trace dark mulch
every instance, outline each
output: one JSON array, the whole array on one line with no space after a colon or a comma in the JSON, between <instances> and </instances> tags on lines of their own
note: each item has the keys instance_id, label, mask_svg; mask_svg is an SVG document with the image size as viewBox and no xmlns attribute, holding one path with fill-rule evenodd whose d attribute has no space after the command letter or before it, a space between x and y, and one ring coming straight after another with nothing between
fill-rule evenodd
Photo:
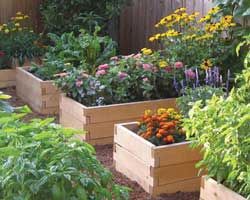
<instances>
[{"instance_id":1,"label":"dark mulch","mask_svg":"<svg viewBox=\"0 0 250 200\"><path fill-rule=\"evenodd\" d=\"M122 185L126 186L132 189L132 191L130 197L131 200L198 200L199 198L199 192L187 193L178 192L174 194L168 194L153 198L142 189L136 182L132 181L125 176L118 172L114 169L113 160L113 146L111 145L105 145L103 146L95 146L97 155L97 157L103 165L109 169L114 175L116 183ZM24 102L19 99L16 95L15 89L13 88L10 88L2 90L4 93L12 96L12 99L10 101L13 106L20 106L25 105ZM39 114L35 112L25 118L25 121L29 121L31 119L35 118L39 118L43 119L47 117L54 117L57 123L59 121L58 116L44 115Z\"/></svg>"}]
</instances>

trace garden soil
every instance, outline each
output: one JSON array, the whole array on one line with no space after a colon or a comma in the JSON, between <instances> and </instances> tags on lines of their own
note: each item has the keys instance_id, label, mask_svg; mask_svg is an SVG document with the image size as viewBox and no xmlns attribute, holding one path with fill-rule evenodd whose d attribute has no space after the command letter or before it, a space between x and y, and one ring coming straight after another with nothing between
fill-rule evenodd
<instances>
[{"instance_id":1,"label":"garden soil","mask_svg":"<svg viewBox=\"0 0 250 200\"><path fill-rule=\"evenodd\" d=\"M158 197L153 198L148 194L135 182L130 180L125 176L118 172L114 169L113 160L113 149L112 145L105 145L103 146L95 146L96 150L97 158L100 162L114 174L114 177L117 184L123 185L128 187L132 189L132 191L130 195L130 199L133 200L198 200L199 198L199 194L198 192L188 193L176 192L178 193L162 195ZM14 88L7 88L9 89L4 89L2 90L4 93L12 96L10 103L14 106L20 106L25 105L23 101L22 101L16 96L16 92ZM47 117L54 117L56 122L60 121L58 120L58 116L48 115L42 115L34 112L26 117L24 121L28 121L34 118L39 118L43 119Z\"/></svg>"}]
</instances>

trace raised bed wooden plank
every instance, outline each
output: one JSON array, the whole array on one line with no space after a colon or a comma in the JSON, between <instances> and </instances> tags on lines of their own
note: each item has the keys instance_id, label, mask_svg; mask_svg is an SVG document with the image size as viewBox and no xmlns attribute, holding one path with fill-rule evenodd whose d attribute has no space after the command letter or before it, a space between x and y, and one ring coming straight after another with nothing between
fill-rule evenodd
<instances>
[{"instance_id":1,"label":"raised bed wooden plank","mask_svg":"<svg viewBox=\"0 0 250 200\"><path fill-rule=\"evenodd\" d=\"M201 190L200 195L200 199L205 200L246 200L246 198L245 198L221 184L219 184L214 180L210 178L211 179L207 179L204 175L204 177L202 177Z\"/></svg>"},{"instance_id":2,"label":"raised bed wooden plank","mask_svg":"<svg viewBox=\"0 0 250 200\"><path fill-rule=\"evenodd\" d=\"M52 81L43 81L27 71L29 67L25 67L21 68L20 67L16 68L16 79L17 85L16 87L17 95L34 110L39 113L44 114L55 114L59 113L59 96L61 92L54 85Z\"/></svg>"},{"instance_id":3,"label":"raised bed wooden plank","mask_svg":"<svg viewBox=\"0 0 250 200\"><path fill-rule=\"evenodd\" d=\"M16 70L14 69L3 69L1 70L0 71L0 89L14 86L16 85Z\"/></svg>"}]
</instances>

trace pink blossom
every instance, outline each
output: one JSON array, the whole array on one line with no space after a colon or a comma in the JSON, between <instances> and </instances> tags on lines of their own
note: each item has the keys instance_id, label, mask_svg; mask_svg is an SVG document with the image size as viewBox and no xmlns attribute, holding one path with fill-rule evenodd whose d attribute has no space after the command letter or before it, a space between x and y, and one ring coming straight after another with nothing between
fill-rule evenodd
<instances>
[{"instance_id":1,"label":"pink blossom","mask_svg":"<svg viewBox=\"0 0 250 200\"><path fill-rule=\"evenodd\" d=\"M173 69L169 66L168 66L164 69L168 72L171 72L172 70Z\"/></svg>"},{"instance_id":2,"label":"pink blossom","mask_svg":"<svg viewBox=\"0 0 250 200\"><path fill-rule=\"evenodd\" d=\"M136 59L140 59L141 58L141 54L139 53L135 55L134 58Z\"/></svg>"},{"instance_id":3,"label":"pink blossom","mask_svg":"<svg viewBox=\"0 0 250 200\"><path fill-rule=\"evenodd\" d=\"M118 56L114 56L109 59L111 60L118 60Z\"/></svg>"},{"instance_id":4,"label":"pink blossom","mask_svg":"<svg viewBox=\"0 0 250 200\"><path fill-rule=\"evenodd\" d=\"M83 82L84 81L77 81L76 84L77 88L78 87L82 86Z\"/></svg>"},{"instance_id":5,"label":"pink blossom","mask_svg":"<svg viewBox=\"0 0 250 200\"><path fill-rule=\"evenodd\" d=\"M152 66L148 64L143 64L143 69L147 70L151 70L152 68Z\"/></svg>"},{"instance_id":6,"label":"pink blossom","mask_svg":"<svg viewBox=\"0 0 250 200\"><path fill-rule=\"evenodd\" d=\"M130 54L130 55L123 56L124 59L128 59L134 56L134 54Z\"/></svg>"},{"instance_id":7,"label":"pink blossom","mask_svg":"<svg viewBox=\"0 0 250 200\"><path fill-rule=\"evenodd\" d=\"M189 69L190 70L185 70L185 72L184 72L186 76L190 78L191 79L195 79L196 75L194 71L193 73L193 71Z\"/></svg>"},{"instance_id":8,"label":"pink blossom","mask_svg":"<svg viewBox=\"0 0 250 200\"><path fill-rule=\"evenodd\" d=\"M98 70L96 73L97 76L105 75L106 73L106 71L104 70Z\"/></svg>"},{"instance_id":9,"label":"pink blossom","mask_svg":"<svg viewBox=\"0 0 250 200\"><path fill-rule=\"evenodd\" d=\"M128 76L127 75L127 74L122 72L121 71L118 75L118 78L122 79Z\"/></svg>"},{"instance_id":10,"label":"pink blossom","mask_svg":"<svg viewBox=\"0 0 250 200\"><path fill-rule=\"evenodd\" d=\"M176 62L174 65L174 67L178 69L183 67L183 63L181 62Z\"/></svg>"},{"instance_id":11,"label":"pink blossom","mask_svg":"<svg viewBox=\"0 0 250 200\"><path fill-rule=\"evenodd\" d=\"M104 65L99 65L98 68L100 70L106 70L110 68L111 67L107 64L102 64Z\"/></svg>"},{"instance_id":12,"label":"pink blossom","mask_svg":"<svg viewBox=\"0 0 250 200\"><path fill-rule=\"evenodd\" d=\"M144 80L142 81L147 82L148 80L148 78L146 77L142 79Z\"/></svg>"},{"instance_id":13,"label":"pink blossom","mask_svg":"<svg viewBox=\"0 0 250 200\"><path fill-rule=\"evenodd\" d=\"M158 70L157 67L152 67L152 71L155 72Z\"/></svg>"}]
</instances>

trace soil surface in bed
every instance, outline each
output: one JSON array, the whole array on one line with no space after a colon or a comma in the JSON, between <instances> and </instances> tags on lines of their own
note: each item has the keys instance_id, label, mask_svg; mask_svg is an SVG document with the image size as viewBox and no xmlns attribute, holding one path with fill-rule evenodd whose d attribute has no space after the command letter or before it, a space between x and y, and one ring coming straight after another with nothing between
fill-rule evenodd
<instances>
[{"instance_id":1,"label":"soil surface in bed","mask_svg":"<svg viewBox=\"0 0 250 200\"><path fill-rule=\"evenodd\" d=\"M114 175L115 180L117 184L123 185L131 188L132 190L130 197L131 200L198 200L199 198L199 192L187 193L178 192L174 194L168 194L153 198L142 189L136 182L132 181L125 176L118 172L114 169L113 160L113 146L111 145L106 145L102 146L95 146L97 157L103 165L111 171ZM8 88L6 89L1 89L4 93L12 96L12 98L9 102L14 106L21 106L26 104L16 96L16 92L14 88ZM42 115L34 112L26 117L24 121L28 121L34 118L40 118L53 117L55 118L55 122L58 122L58 116L54 115Z\"/></svg>"}]
</instances>

